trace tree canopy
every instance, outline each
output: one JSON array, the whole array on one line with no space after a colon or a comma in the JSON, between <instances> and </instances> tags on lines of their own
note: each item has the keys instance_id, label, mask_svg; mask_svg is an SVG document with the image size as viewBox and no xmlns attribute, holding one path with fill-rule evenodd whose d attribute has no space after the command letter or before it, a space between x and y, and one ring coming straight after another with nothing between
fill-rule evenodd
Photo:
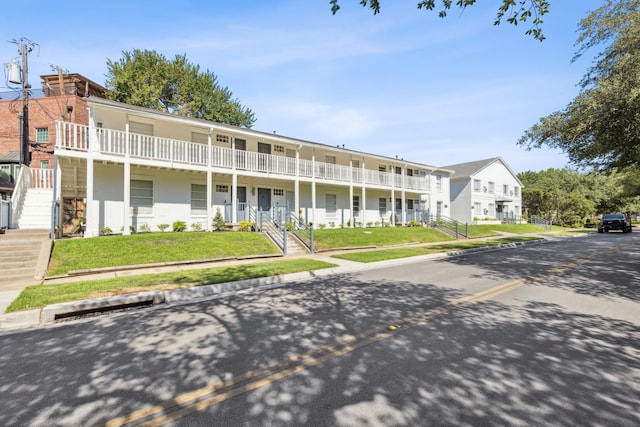
<instances>
[{"instance_id":1,"label":"tree canopy","mask_svg":"<svg viewBox=\"0 0 640 427\"><path fill-rule=\"evenodd\" d=\"M638 193L631 190L628 185L634 185L638 182L634 171L607 173L584 173L564 168L566 169L548 169L544 171L536 172L529 171L517 174L524 187L522 191L523 205L528 209L528 214L542 217L557 225L566 226L582 226L592 215L614 212L624 212L635 213L640 212L640 196L633 196Z\"/></svg>"},{"instance_id":2,"label":"tree canopy","mask_svg":"<svg viewBox=\"0 0 640 427\"><path fill-rule=\"evenodd\" d=\"M579 48L574 59L580 58L587 50L600 45L605 46L581 81L581 92L565 109L546 116L524 133L517 143L529 149L545 146L560 149L568 154L570 161L577 166L611 170L640 167L640 0L608 0L605 4L580 21L579 28L580 33L577 43Z\"/></svg>"},{"instance_id":3,"label":"tree canopy","mask_svg":"<svg viewBox=\"0 0 640 427\"><path fill-rule=\"evenodd\" d=\"M108 71L106 83L108 99L185 116L250 128L255 121L254 113L235 99L229 89L218 84L216 75L208 70L201 72L199 66L191 64L184 55L176 55L173 60L168 60L165 56L154 51L136 49L131 52L123 52L121 60L115 61L107 60Z\"/></svg>"},{"instance_id":4,"label":"tree canopy","mask_svg":"<svg viewBox=\"0 0 640 427\"><path fill-rule=\"evenodd\" d=\"M542 16L549 12L550 2L546 0L500 0L503 2L499 5L493 24L498 25L504 21L516 26L520 23L530 22L531 26L524 33L532 36L536 39L541 41L545 39L541 27L543 23ZM454 6L464 9L475 4L477 0L456 0L454 5L454 0L422 0L417 3L417 8L423 10L432 11L438 7L438 13L439 17L443 18L447 16L447 12ZM361 5L372 10L374 14L380 13L381 7L380 0L360 0ZM330 0L332 13L336 14L340 8L339 4L339 0Z\"/></svg>"}]
</instances>

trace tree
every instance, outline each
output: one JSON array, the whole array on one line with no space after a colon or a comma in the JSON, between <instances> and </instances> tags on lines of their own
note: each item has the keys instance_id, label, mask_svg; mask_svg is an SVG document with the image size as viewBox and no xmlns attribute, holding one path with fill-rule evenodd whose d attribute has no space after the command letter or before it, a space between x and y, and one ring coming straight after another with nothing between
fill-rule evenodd
<instances>
[{"instance_id":1,"label":"tree","mask_svg":"<svg viewBox=\"0 0 640 427\"><path fill-rule=\"evenodd\" d=\"M542 16L549 12L550 2L547 0L517 0L502 0L502 4L498 8L497 14L493 24L498 26L504 19L510 24L517 26L520 23L531 22L532 26L524 34L531 35L536 39L541 41L545 39L541 29L543 21ZM360 4L364 7L368 7L373 11L374 15L379 13L381 8L379 0L360 0ZM438 13L439 17L444 18L453 5L453 0L441 0ZM422 10L431 11L436 8L436 0L424 0L417 3L417 8ZM462 9L474 5L477 0L456 0L454 5ZM336 14L340 8L339 4L339 0L330 0L332 13Z\"/></svg>"},{"instance_id":2,"label":"tree","mask_svg":"<svg viewBox=\"0 0 640 427\"><path fill-rule=\"evenodd\" d=\"M123 52L122 58L118 61L107 60L108 71L106 85L109 90L107 95L109 99L134 105L150 108L181 115L250 128L255 121L254 113L248 108L243 106L237 99L232 99L232 92L226 87L222 87L218 84L216 75L209 71L201 72L199 66L191 64L184 55L176 55L174 59L170 60L154 51L136 49L131 52Z\"/></svg>"},{"instance_id":3,"label":"tree","mask_svg":"<svg viewBox=\"0 0 640 427\"><path fill-rule=\"evenodd\" d=\"M567 153L571 162L578 166L596 168L602 170L611 170L640 167L640 58L640 0L610 0L579 22L580 35L577 42L579 48L573 60L582 56L588 49L604 44L604 50L597 55L593 66L589 68L581 82L581 92L565 109L546 116L524 133L518 144L529 149L545 146L560 149Z\"/></svg>"},{"instance_id":4,"label":"tree","mask_svg":"<svg viewBox=\"0 0 640 427\"><path fill-rule=\"evenodd\" d=\"M566 169L549 169L545 171L536 172L528 171L517 175L524 186L522 193L523 204L528 210L529 214L543 217L559 225L579 225L594 214L601 214L611 212L621 212L636 213L640 212L640 197L633 195L627 186L639 184L638 177L633 171L598 173L585 173Z\"/></svg>"}]
</instances>

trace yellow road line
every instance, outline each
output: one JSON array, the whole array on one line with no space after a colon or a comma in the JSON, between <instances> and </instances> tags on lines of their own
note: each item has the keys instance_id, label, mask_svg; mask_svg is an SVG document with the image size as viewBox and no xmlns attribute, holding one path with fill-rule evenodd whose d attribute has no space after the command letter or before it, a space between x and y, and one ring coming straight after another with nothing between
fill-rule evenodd
<instances>
[{"instance_id":1,"label":"yellow road line","mask_svg":"<svg viewBox=\"0 0 640 427\"><path fill-rule=\"evenodd\" d=\"M456 299L441 307L417 313L394 324L401 327L389 331L386 326L377 327L354 336L349 336L334 342L291 357L284 361L274 363L260 369L251 371L237 377L212 384L180 395L161 404L147 407L124 416L113 419L106 423L105 427L121 427L128 424L141 422L139 426L161 426L181 418L191 413L203 410L239 395L268 385L330 360L352 352L360 348L389 338L407 329L423 325L454 310L463 309L512 291L526 285L528 281L534 280L552 273L560 273L588 262L603 255L597 254L564 264L538 275L523 279L518 279ZM630 244L617 249L622 250L635 244ZM143 422L150 417L154 418Z\"/></svg>"}]
</instances>

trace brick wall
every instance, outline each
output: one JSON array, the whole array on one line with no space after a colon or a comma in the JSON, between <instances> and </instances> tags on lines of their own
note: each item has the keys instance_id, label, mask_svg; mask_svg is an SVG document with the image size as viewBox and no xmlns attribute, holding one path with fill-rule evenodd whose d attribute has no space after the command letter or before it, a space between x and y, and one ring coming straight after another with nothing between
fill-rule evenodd
<instances>
[{"instance_id":1,"label":"brick wall","mask_svg":"<svg viewBox=\"0 0 640 427\"><path fill-rule=\"evenodd\" d=\"M64 120L69 119L66 109L62 104L62 98L57 96L29 99L29 143L36 143L36 128L48 128L48 142L42 144L36 148L30 148L32 158L31 167L38 168L42 167L42 161L48 161L48 167L53 168L53 151L55 144L55 120ZM17 100L0 100L0 157L11 151L20 151L19 135L20 135L18 114L22 112L23 104L21 99ZM67 104L73 107L70 120L75 123L88 124L88 112L85 99L74 95L67 95Z\"/></svg>"}]
</instances>

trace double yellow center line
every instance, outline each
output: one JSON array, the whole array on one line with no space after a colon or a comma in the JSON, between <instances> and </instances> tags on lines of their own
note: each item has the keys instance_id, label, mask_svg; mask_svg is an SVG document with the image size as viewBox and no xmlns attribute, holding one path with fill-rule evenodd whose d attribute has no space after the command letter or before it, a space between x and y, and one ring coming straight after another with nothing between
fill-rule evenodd
<instances>
[{"instance_id":1,"label":"double yellow center line","mask_svg":"<svg viewBox=\"0 0 640 427\"><path fill-rule=\"evenodd\" d=\"M526 285L526 283L552 273L560 273L590 261L603 255L599 253L594 255L559 266L541 274L527 278L514 280L452 301L443 306L417 313L393 324L374 328L356 335L349 336L334 342L291 357L283 361L274 363L257 370L250 371L237 377L215 383L180 395L163 403L143 408L128 415L112 419L105 424L106 427L119 427L131 425L142 426L161 426L179 419L197 411L201 411L237 396L263 387L301 372L307 369L352 352L362 347L385 340L407 329L424 325L430 321L456 310L463 309L512 291ZM621 250L634 244L616 248Z\"/></svg>"}]
</instances>

